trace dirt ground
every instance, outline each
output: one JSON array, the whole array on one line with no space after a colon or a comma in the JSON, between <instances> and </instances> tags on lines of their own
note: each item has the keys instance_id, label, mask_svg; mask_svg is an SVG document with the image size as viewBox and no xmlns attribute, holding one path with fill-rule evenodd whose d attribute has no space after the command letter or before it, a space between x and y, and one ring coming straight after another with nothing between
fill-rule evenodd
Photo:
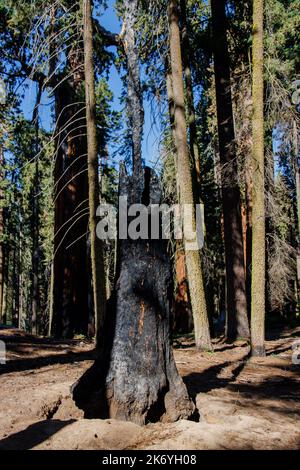
<instances>
[{"instance_id":1,"label":"dirt ground","mask_svg":"<svg viewBox=\"0 0 300 470\"><path fill-rule=\"evenodd\" d=\"M181 338L175 342L175 356L178 368L200 412L200 422L185 421L169 424L156 423L141 427L134 424L112 420L86 420L75 406L70 396L70 387L93 362L93 344L79 340L56 342L27 335L17 330L1 329L0 340L5 341L7 349L7 364L0 366L0 449L179 449L300 449L300 365L292 364L291 358L293 341L300 340L300 328L271 332L267 342L267 357L259 360L249 359L249 346L245 343L227 344L220 338L214 341L214 353L199 353L188 338Z\"/></svg>"}]
</instances>

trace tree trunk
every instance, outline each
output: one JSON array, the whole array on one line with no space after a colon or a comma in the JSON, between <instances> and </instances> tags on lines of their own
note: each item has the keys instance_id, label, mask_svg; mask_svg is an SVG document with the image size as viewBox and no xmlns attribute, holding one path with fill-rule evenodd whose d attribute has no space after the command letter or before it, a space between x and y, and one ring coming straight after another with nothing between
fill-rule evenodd
<instances>
[{"instance_id":1,"label":"tree trunk","mask_svg":"<svg viewBox=\"0 0 300 470\"><path fill-rule=\"evenodd\" d=\"M179 375L174 360L170 339L170 329L172 297L173 293L171 268L165 240L122 240L120 247L119 272L114 301L111 305L105 330L105 356L98 359L73 388L73 397L77 405L84 410L86 417L113 418L143 424L160 420L164 422L190 418L194 411L194 405L189 399L186 388ZM149 204L160 204L161 192L158 181L153 171L146 167L144 181L138 181L138 186L144 189L142 203L147 200ZM134 184L131 177L127 176L123 169L120 180L120 195L128 197L129 204L138 202L133 191Z\"/></svg>"},{"instance_id":2,"label":"tree trunk","mask_svg":"<svg viewBox=\"0 0 300 470\"><path fill-rule=\"evenodd\" d=\"M3 290L2 311L2 321L4 325L7 324L8 319L7 310L8 287L8 275L9 271L10 255L10 250L8 246L8 244L6 244L4 248L4 260L5 260L3 268Z\"/></svg>"},{"instance_id":3,"label":"tree trunk","mask_svg":"<svg viewBox=\"0 0 300 470\"><path fill-rule=\"evenodd\" d=\"M174 98L175 136L175 143L177 155L177 166L179 193L179 201L182 209L185 205L189 205L193 208L192 215L192 227L196 228L195 208L192 178L188 149L185 110L183 79L180 38L178 8L178 3L174 0L170 0L168 9L170 42L170 51L173 91ZM195 333L195 340L197 348L207 349L211 350L212 348L210 337L203 277L199 250L192 251L187 248L185 237L185 250L187 273L193 314Z\"/></svg>"},{"instance_id":4,"label":"tree trunk","mask_svg":"<svg viewBox=\"0 0 300 470\"><path fill-rule=\"evenodd\" d=\"M193 330L193 322L190 298L188 288L188 282L186 277L185 254L182 246L179 242L176 246L175 260L176 282L176 291L174 309L174 318L173 329L175 333L182 332L187 333ZM172 140L175 147L175 125L174 102L173 88L172 81L172 77L169 64L169 60L166 60L165 66L166 74L166 87L168 100L169 116L172 135ZM174 159L175 157L175 169L177 173L177 156L175 152ZM176 193L179 194L178 181L176 181L177 183Z\"/></svg>"},{"instance_id":5,"label":"tree trunk","mask_svg":"<svg viewBox=\"0 0 300 470\"><path fill-rule=\"evenodd\" d=\"M173 292L172 285L172 278L166 240L134 240L130 239L119 240L118 276L114 293L110 301L110 310L106 318L103 350L94 364L73 387L73 397L77 405L84 410L86 417L113 418L143 424L160 420L165 421L175 421L181 418L188 418L194 413L194 405L190 400L185 386L178 373L173 356L170 338L171 309ZM126 1L124 18L126 49L128 68L128 98L127 102L133 153L133 172L131 176L126 175L125 168L121 166L119 196L127 197L128 206L135 203L145 204L149 216L151 204L160 204L162 192L154 172L148 168L142 169L141 150L142 124L141 119L143 115L140 82L138 57L135 45L134 28L137 10L137 2Z\"/></svg>"},{"instance_id":6,"label":"tree trunk","mask_svg":"<svg viewBox=\"0 0 300 470\"><path fill-rule=\"evenodd\" d=\"M253 69L252 80L253 114L252 126L253 132L253 154L252 152L253 184L252 231L252 272L251 295L251 347L253 356L265 356L265 350L264 342L265 334L265 212L264 189L264 112L263 107L264 103L263 56L263 0L254 0L253 5L253 34L252 55Z\"/></svg>"},{"instance_id":7,"label":"tree trunk","mask_svg":"<svg viewBox=\"0 0 300 470\"><path fill-rule=\"evenodd\" d=\"M232 103L230 77L229 55L227 42L226 27L225 0L211 0L214 62L219 142L219 148L221 167L221 180L224 226L227 293L227 316L226 335L231 341L240 338L246 338L250 336L247 312L247 305L244 260L243 239L240 200L240 192L238 182Z\"/></svg>"},{"instance_id":8,"label":"tree trunk","mask_svg":"<svg viewBox=\"0 0 300 470\"><path fill-rule=\"evenodd\" d=\"M4 214L3 205L4 194L3 189L1 184L0 189L0 324L3 323L4 318L3 311L3 304L4 282L4 261L5 263L4 254ZM0 179L2 184L2 182L4 175L4 162L3 149L0 145Z\"/></svg>"},{"instance_id":9,"label":"tree trunk","mask_svg":"<svg viewBox=\"0 0 300 470\"><path fill-rule=\"evenodd\" d=\"M87 129L87 146L89 197L89 223L91 250L91 259L93 290L94 307L95 317L95 330L97 346L100 347L101 339L103 336L103 331L106 303L106 277L104 265L103 242L96 235L96 211L100 201L100 196L98 170L98 161L97 142L95 112L96 110L95 91L94 74L93 51L92 13L91 4L91 0L84 0L84 44L85 66L86 117Z\"/></svg>"},{"instance_id":10,"label":"tree trunk","mask_svg":"<svg viewBox=\"0 0 300 470\"><path fill-rule=\"evenodd\" d=\"M252 254L252 192L252 170L250 166L251 162L250 161L251 155L246 155L245 172L245 180L246 202L246 260L245 264L246 268L245 270L246 274L246 286L247 304L247 308L248 318L250 318L251 306L251 276Z\"/></svg>"},{"instance_id":11,"label":"tree trunk","mask_svg":"<svg viewBox=\"0 0 300 470\"><path fill-rule=\"evenodd\" d=\"M18 276L19 270L19 235L18 230L13 234L13 260L12 279L11 277L12 283L12 313L11 317L13 326L18 329L19 321L19 274Z\"/></svg>"},{"instance_id":12,"label":"tree trunk","mask_svg":"<svg viewBox=\"0 0 300 470\"><path fill-rule=\"evenodd\" d=\"M189 138L189 147L193 163L194 175L194 182L195 186L194 195L198 203L201 200L200 195L200 186L201 182L200 167L200 157L197 139L196 118L194 104L194 98L191 67L190 58L190 52L191 48L190 46L186 7L186 0L180 0L180 4L182 41L182 58L184 71L185 85L188 118Z\"/></svg>"},{"instance_id":13,"label":"tree trunk","mask_svg":"<svg viewBox=\"0 0 300 470\"><path fill-rule=\"evenodd\" d=\"M174 309L174 314L173 331L176 333L189 333L193 331L193 323L192 312L189 293L187 280L186 277L185 254L181 244L178 243L176 246L175 261L176 283L176 289Z\"/></svg>"},{"instance_id":14,"label":"tree trunk","mask_svg":"<svg viewBox=\"0 0 300 470\"><path fill-rule=\"evenodd\" d=\"M24 238L22 230L22 227L20 227L19 235L18 252L19 265L18 266L18 275L19 297L19 311L18 328L23 330L25 329L24 306L24 283L23 264L22 249L23 251ZM22 219L23 212L21 207L21 211L20 218Z\"/></svg>"},{"instance_id":15,"label":"tree trunk","mask_svg":"<svg viewBox=\"0 0 300 470\"><path fill-rule=\"evenodd\" d=\"M55 207L53 281L53 331L56 337L65 338L71 338L76 334L87 334L88 326L88 285L87 260L88 198L87 159L86 124L85 109L80 102L79 91L84 80L83 55L82 50L75 44L68 53L68 59L71 77L62 81L55 91L57 124L56 129L54 183L55 181Z\"/></svg>"},{"instance_id":16,"label":"tree trunk","mask_svg":"<svg viewBox=\"0 0 300 470\"><path fill-rule=\"evenodd\" d=\"M298 242L297 247L296 264L296 272L297 274L296 287L297 309L299 313L300 307L300 174L299 161L299 157L298 134L297 123L294 119L293 124L293 133L294 155L294 159L293 166L295 182L296 196L296 202L297 224Z\"/></svg>"},{"instance_id":17,"label":"tree trunk","mask_svg":"<svg viewBox=\"0 0 300 470\"><path fill-rule=\"evenodd\" d=\"M31 209L32 208L31 232L32 234L32 265L31 280L32 284L31 289L32 302L31 323L31 334L37 334L38 330L38 319L40 311L39 273L39 262L40 258L39 241L39 194L40 190L39 183L39 138L39 107L41 99L43 82L40 82L39 84L35 108L34 109L32 121L35 127L35 134L36 146L35 150L36 154L35 163L35 172L33 180Z\"/></svg>"},{"instance_id":18,"label":"tree trunk","mask_svg":"<svg viewBox=\"0 0 300 470\"><path fill-rule=\"evenodd\" d=\"M39 281L39 213L38 194L39 188L39 166L38 161L36 158L35 167L34 186L32 192L32 260L32 270L31 274L32 280L32 301L31 324L31 334L37 334L38 330L38 320L40 309Z\"/></svg>"},{"instance_id":19,"label":"tree trunk","mask_svg":"<svg viewBox=\"0 0 300 470\"><path fill-rule=\"evenodd\" d=\"M141 154L141 147L143 131L144 118L143 101L140 80L140 72L138 59L137 55L135 33L135 24L137 17L137 12L139 0L124 0L124 21L122 41L127 61L127 112L129 120L129 129L132 142L133 179L138 184L143 178L140 176L143 174ZM141 188L135 187L135 191L139 192L136 197L141 196Z\"/></svg>"}]
</instances>

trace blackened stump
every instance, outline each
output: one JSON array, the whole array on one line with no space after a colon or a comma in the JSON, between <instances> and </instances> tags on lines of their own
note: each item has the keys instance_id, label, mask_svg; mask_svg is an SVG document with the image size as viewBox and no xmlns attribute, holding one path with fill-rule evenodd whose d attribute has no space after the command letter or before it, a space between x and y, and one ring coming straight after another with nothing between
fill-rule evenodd
<instances>
[{"instance_id":1,"label":"blackened stump","mask_svg":"<svg viewBox=\"0 0 300 470\"><path fill-rule=\"evenodd\" d=\"M178 373L174 360L170 338L170 331L172 296L172 278L166 240L124 240L120 241L118 277L113 300L108 308L104 350L94 364L73 387L73 397L77 405L84 410L86 418L114 418L141 424L158 421L173 421L190 418L194 414L195 407L188 395L186 387ZM159 204L161 199L161 191L159 183L153 171L147 168L138 181L134 181L135 190L138 182L139 191L132 191L133 185L132 177L129 177L121 170L120 195L128 195L128 203L147 201L151 204ZM137 201L137 194L141 195Z\"/></svg>"}]
</instances>

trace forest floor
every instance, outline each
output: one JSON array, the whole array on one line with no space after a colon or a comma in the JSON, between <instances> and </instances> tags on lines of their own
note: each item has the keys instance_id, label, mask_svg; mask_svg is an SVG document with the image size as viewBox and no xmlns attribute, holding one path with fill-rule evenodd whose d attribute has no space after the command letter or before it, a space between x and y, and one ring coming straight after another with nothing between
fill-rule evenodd
<instances>
[{"instance_id":1,"label":"forest floor","mask_svg":"<svg viewBox=\"0 0 300 470\"><path fill-rule=\"evenodd\" d=\"M300 365L293 364L291 359L293 342L300 339L300 327L292 329L274 330L269 335L267 342L267 357L262 359L249 359L249 346L245 343L226 344L221 338L214 340L214 353L197 352L189 336L176 339L174 352L178 368L200 412L200 422L184 421L168 424L156 423L140 427L134 424L112 420L86 420L75 406L70 396L70 387L92 363L94 355L92 343L76 340L65 342L57 342L27 335L18 330L0 329L0 340L5 341L7 349L7 364L0 366L0 449L210 449L300 449Z\"/></svg>"}]
</instances>

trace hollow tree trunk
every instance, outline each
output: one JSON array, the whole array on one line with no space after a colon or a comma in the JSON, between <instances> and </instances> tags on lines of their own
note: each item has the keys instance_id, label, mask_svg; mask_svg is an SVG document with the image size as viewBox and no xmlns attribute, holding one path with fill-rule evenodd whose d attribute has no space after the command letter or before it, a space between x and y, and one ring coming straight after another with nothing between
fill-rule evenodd
<instances>
[{"instance_id":1,"label":"hollow tree trunk","mask_svg":"<svg viewBox=\"0 0 300 470\"><path fill-rule=\"evenodd\" d=\"M75 45L69 52L68 61L71 72L71 77L62 81L55 91L56 112L57 120L56 132L54 181L55 185L55 223L53 273L53 331L56 337L72 338L76 334L87 334L88 328L88 290L87 257L88 199L87 157L86 128L86 120L85 111L78 93L84 80L82 50Z\"/></svg>"},{"instance_id":2,"label":"hollow tree trunk","mask_svg":"<svg viewBox=\"0 0 300 470\"><path fill-rule=\"evenodd\" d=\"M178 2L174 0L170 0L168 9L169 25L170 56L171 62L172 79L174 102L174 110L175 126L174 131L177 156L177 175L179 191L179 201L182 208L187 205L192 208L192 226L195 230L196 224L192 177L188 150L184 95L179 23L178 6ZM209 328L203 276L202 271L200 254L199 250L188 250L185 242L185 250L187 273L194 322L195 336L195 340L197 348L208 349L212 349Z\"/></svg>"},{"instance_id":3,"label":"hollow tree trunk","mask_svg":"<svg viewBox=\"0 0 300 470\"><path fill-rule=\"evenodd\" d=\"M265 211L264 188L264 110L263 112L264 98L263 63L263 16L264 4L263 0L254 0L253 5L253 28L252 63L253 67L252 82L253 110L253 119L252 123L253 135L253 151L252 155L253 181L252 234L252 272L251 295L251 347L253 356L265 356L265 350L264 342L265 334Z\"/></svg>"},{"instance_id":4,"label":"hollow tree trunk","mask_svg":"<svg viewBox=\"0 0 300 470\"><path fill-rule=\"evenodd\" d=\"M194 405L189 399L186 388L178 373L173 356L170 338L171 307L173 290L171 269L165 240L128 240L120 241L119 275L116 286L114 305L109 309L105 334L105 356L98 359L73 388L73 397L77 405L85 410L85 417L114 418L142 424L158 421L175 421L181 418L188 418L194 413ZM146 167L145 172L145 180L135 181L143 191L141 200L132 197L133 179L121 171L120 196L128 196L129 203L136 202L160 204L161 192L158 181L153 171Z\"/></svg>"},{"instance_id":5,"label":"hollow tree trunk","mask_svg":"<svg viewBox=\"0 0 300 470\"><path fill-rule=\"evenodd\" d=\"M224 233L227 289L227 316L226 335L231 341L241 337L246 338L250 337L247 310L243 242L242 225L236 156L230 77L229 57L226 32L225 0L211 0L214 62L219 142L219 148L221 167L221 182L224 224Z\"/></svg>"}]
</instances>

